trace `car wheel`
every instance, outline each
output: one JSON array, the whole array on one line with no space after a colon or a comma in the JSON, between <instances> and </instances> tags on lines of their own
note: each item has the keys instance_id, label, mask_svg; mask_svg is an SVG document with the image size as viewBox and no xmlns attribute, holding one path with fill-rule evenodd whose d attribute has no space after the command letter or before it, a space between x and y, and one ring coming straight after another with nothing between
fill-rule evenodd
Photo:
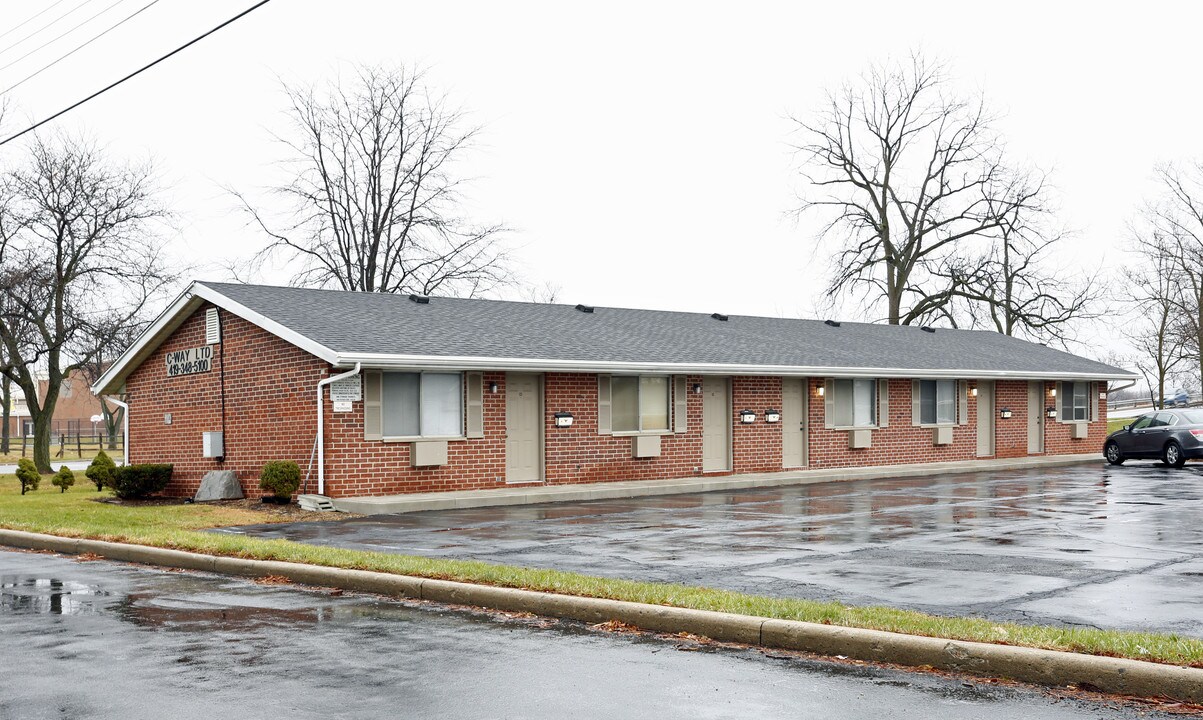
<instances>
[{"instance_id":1,"label":"car wheel","mask_svg":"<svg viewBox=\"0 0 1203 720\"><path fill-rule=\"evenodd\" d=\"M1106 445L1104 453L1108 463L1112 465L1122 465L1125 459L1117 443L1111 442Z\"/></svg>"},{"instance_id":2,"label":"car wheel","mask_svg":"<svg viewBox=\"0 0 1203 720\"><path fill-rule=\"evenodd\" d=\"M1170 441L1165 447L1163 451L1163 459L1166 465L1175 468L1181 468L1185 463L1185 458L1181 446L1175 441Z\"/></svg>"}]
</instances>

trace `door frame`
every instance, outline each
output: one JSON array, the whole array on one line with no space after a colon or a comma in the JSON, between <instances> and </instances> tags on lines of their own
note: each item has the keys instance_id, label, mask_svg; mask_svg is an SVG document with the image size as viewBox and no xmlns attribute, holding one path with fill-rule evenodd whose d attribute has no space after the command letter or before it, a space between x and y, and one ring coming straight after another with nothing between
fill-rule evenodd
<instances>
[{"instance_id":1,"label":"door frame","mask_svg":"<svg viewBox=\"0 0 1203 720\"><path fill-rule=\"evenodd\" d=\"M509 484L520 485L546 482L545 405L544 374L528 372L507 372L505 374L505 418L505 471L504 483ZM510 480L509 475L508 438L509 428L508 424L510 377L515 375L532 377L535 381L537 398L536 420L538 453L537 479L533 480Z\"/></svg>"},{"instance_id":2,"label":"door frame","mask_svg":"<svg viewBox=\"0 0 1203 720\"><path fill-rule=\"evenodd\" d=\"M1044 381L1031 380L1028 384L1028 402L1027 455L1044 454L1046 450L1046 431L1044 415L1045 408L1044 403L1046 390ZM1039 450L1032 451L1033 410L1035 415L1034 420L1036 431L1039 437Z\"/></svg>"},{"instance_id":3,"label":"door frame","mask_svg":"<svg viewBox=\"0 0 1203 720\"><path fill-rule=\"evenodd\" d=\"M978 457L995 457L997 453L997 383L993 380L976 380L977 397L977 445L976 452ZM989 416L989 453L983 454L981 448L983 418ZM988 412L983 412L982 397L989 397L989 405Z\"/></svg>"},{"instance_id":4,"label":"door frame","mask_svg":"<svg viewBox=\"0 0 1203 720\"><path fill-rule=\"evenodd\" d=\"M801 426L801 465L786 465L784 454L784 440L782 444L782 469L797 469L809 467L809 431L810 427L809 416L809 398L810 378L786 377L781 379L783 384L782 403L782 426L785 427L784 407L785 403L784 396L784 383L796 383L800 384Z\"/></svg>"},{"instance_id":5,"label":"door frame","mask_svg":"<svg viewBox=\"0 0 1203 720\"><path fill-rule=\"evenodd\" d=\"M702 430L703 438L702 456L700 460L701 472L708 473L733 472L734 464L734 432L733 389L731 376L712 376L702 376L703 394ZM705 466L705 449L706 417L705 409L706 399L706 379L723 381L725 386L726 402L725 414L726 418L725 428L727 444L726 453L726 468L707 470Z\"/></svg>"}]
</instances>

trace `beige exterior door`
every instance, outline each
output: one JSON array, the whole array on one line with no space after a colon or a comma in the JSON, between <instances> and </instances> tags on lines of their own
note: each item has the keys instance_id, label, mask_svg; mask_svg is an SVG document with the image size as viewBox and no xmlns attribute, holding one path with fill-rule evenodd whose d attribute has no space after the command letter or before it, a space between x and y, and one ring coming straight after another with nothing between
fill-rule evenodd
<instances>
[{"instance_id":1,"label":"beige exterior door","mask_svg":"<svg viewBox=\"0 0 1203 720\"><path fill-rule=\"evenodd\" d=\"M977 385L977 457L989 457L995 455L995 419L996 415L995 402L995 385L994 381L978 380Z\"/></svg>"},{"instance_id":2,"label":"beige exterior door","mask_svg":"<svg viewBox=\"0 0 1203 720\"><path fill-rule=\"evenodd\" d=\"M703 472L716 472L729 471L731 467L731 434L732 416L729 383L729 378L725 377L703 376L703 453L702 466Z\"/></svg>"},{"instance_id":3,"label":"beige exterior door","mask_svg":"<svg viewBox=\"0 0 1203 720\"><path fill-rule=\"evenodd\" d=\"M806 380L799 378L784 378L782 384L782 415L781 420L783 436L783 468L805 467L807 463L807 405Z\"/></svg>"},{"instance_id":4,"label":"beige exterior door","mask_svg":"<svg viewBox=\"0 0 1203 720\"><path fill-rule=\"evenodd\" d=\"M542 406L540 376L531 374L506 373L506 481L511 483L536 482L542 480Z\"/></svg>"},{"instance_id":5,"label":"beige exterior door","mask_svg":"<svg viewBox=\"0 0 1203 720\"><path fill-rule=\"evenodd\" d=\"M1044 391L1043 383L1039 381L1030 381L1028 392L1028 454L1041 454L1044 450L1044 407L1043 401Z\"/></svg>"}]
</instances>

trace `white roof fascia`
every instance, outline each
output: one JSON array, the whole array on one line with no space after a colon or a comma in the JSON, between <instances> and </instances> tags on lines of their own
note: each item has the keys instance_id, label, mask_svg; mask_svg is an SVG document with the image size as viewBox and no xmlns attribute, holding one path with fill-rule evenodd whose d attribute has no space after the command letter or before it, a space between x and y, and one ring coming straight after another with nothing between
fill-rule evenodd
<instances>
[{"instance_id":1,"label":"white roof fascia","mask_svg":"<svg viewBox=\"0 0 1203 720\"><path fill-rule=\"evenodd\" d=\"M999 379L1034 380L1132 380L1136 375L1112 373L1082 373L1039 371L991 371L964 369L922 369L867 367L825 367L676 363L646 363L611 361L579 361L515 358L493 358L462 356L420 356L359 353L342 353L334 364L340 367L361 363L365 368L388 369L435 369L612 373L681 374L711 374L765 376L904 378L911 379Z\"/></svg>"},{"instance_id":2,"label":"white roof fascia","mask_svg":"<svg viewBox=\"0 0 1203 720\"><path fill-rule=\"evenodd\" d=\"M210 302L231 312L296 346L332 364L336 364L338 357L334 351L230 299L214 290L194 281L166 308L122 355L118 357L92 386L92 391L98 395L113 393L128 374L164 341L186 318L206 301Z\"/></svg>"}]
</instances>

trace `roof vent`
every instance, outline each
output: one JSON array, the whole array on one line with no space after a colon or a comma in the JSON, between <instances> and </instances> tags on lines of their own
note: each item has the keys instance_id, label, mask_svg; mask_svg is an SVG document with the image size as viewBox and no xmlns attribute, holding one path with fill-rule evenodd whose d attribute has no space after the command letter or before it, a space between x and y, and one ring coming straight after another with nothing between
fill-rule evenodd
<instances>
[{"instance_id":1,"label":"roof vent","mask_svg":"<svg viewBox=\"0 0 1203 720\"><path fill-rule=\"evenodd\" d=\"M711 316L714 319L724 322L728 321L729 317L726 315L718 313L712 313Z\"/></svg>"},{"instance_id":2,"label":"roof vent","mask_svg":"<svg viewBox=\"0 0 1203 720\"><path fill-rule=\"evenodd\" d=\"M429 296L419 295L415 294L411 294L407 297L413 302L419 304L429 304L430 299Z\"/></svg>"},{"instance_id":3,"label":"roof vent","mask_svg":"<svg viewBox=\"0 0 1203 720\"><path fill-rule=\"evenodd\" d=\"M922 325L921 330L928 333L935 333L936 329L932 327L928 326L923 326Z\"/></svg>"},{"instance_id":4,"label":"roof vent","mask_svg":"<svg viewBox=\"0 0 1203 720\"><path fill-rule=\"evenodd\" d=\"M585 313L590 314L594 313L594 307L582 304L577 304L575 307L576 310Z\"/></svg>"},{"instance_id":5,"label":"roof vent","mask_svg":"<svg viewBox=\"0 0 1203 720\"><path fill-rule=\"evenodd\" d=\"M830 320L825 320L824 323L829 326L834 328L838 328L842 324L838 321Z\"/></svg>"}]
</instances>

